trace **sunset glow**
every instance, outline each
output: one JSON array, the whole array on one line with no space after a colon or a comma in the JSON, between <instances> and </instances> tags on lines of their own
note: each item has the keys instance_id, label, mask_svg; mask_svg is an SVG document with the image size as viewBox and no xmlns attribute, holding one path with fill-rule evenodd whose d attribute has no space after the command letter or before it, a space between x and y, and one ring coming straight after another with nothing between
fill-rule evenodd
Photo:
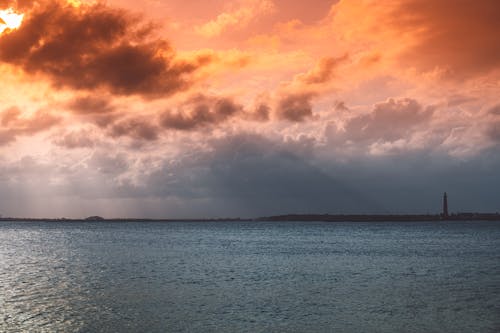
<instances>
[{"instance_id":1,"label":"sunset glow","mask_svg":"<svg viewBox=\"0 0 500 333\"><path fill-rule=\"evenodd\" d=\"M24 15L25 14L21 14L14 12L14 10L10 8L5 10L0 10L0 34L6 30L7 29L15 29L19 28L22 23Z\"/></svg>"},{"instance_id":2,"label":"sunset glow","mask_svg":"<svg viewBox=\"0 0 500 333\"><path fill-rule=\"evenodd\" d=\"M386 212L396 205L401 212L434 211L435 196L447 190L464 210L500 210L493 194L500 185L497 169L500 165L500 2L495 0L468 1L432 0L349 1L345 0L274 0L154 1L110 0L106 2L44 0L33 2L5 2L11 8L0 11L0 177L0 215L16 215L197 216L256 215L295 212Z\"/></svg>"}]
</instances>

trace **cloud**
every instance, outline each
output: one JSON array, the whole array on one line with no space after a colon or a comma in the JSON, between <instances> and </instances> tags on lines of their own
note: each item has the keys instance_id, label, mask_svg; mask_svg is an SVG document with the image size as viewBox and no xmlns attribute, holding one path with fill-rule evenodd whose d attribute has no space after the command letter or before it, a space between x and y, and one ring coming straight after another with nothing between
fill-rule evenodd
<instances>
[{"instance_id":1,"label":"cloud","mask_svg":"<svg viewBox=\"0 0 500 333\"><path fill-rule=\"evenodd\" d=\"M16 137L22 135L32 135L49 129L60 122L61 118L54 115L44 110L39 110L29 116L24 116L20 109L16 107L11 107L0 113L0 144L5 144L15 140Z\"/></svg>"},{"instance_id":2,"label":"cloud","mask_svg":"<svg viewBox=\"0 0 500 333\"><path fill-rule=\"evenodd\" d=\"M347 162L328 151L312 138L304 136L289 140L282 138L271 139L253 133L241 133L236 135L225 135L217 139L209 138L201 142L191 142L185 150L174 155L146 152L141 156L123 150L119 147L111 152L107 149L98 150L82 162L79 153L76 166L67 167L64 158L46 164L40 157L28 157L10 162L0 161L0 208L4 214L53 216L54 214L89 215L96 213L107 216L169 217L258 216L286 213L406 213L439 212L441 194L445 189L451 197L450 208L454 211L494 211L499 209L495 194L500 163L498 149L491 149L469 159L457 159L435 150L405 151L393 156L357 155ZM40 211L24 202L40 202ZM87 214L80 210L83 204L86 208Z\"/></svg>"},{"instance_id":3,"label":"cloud","mask_svg":"<svg viewBox=\"0 0 500 333\"><path fill-rule=\"evenodd\" d=\"M496 116L500 116L500 104L496 105L492 107L488 110L488 113Z\"/></svg>"},{"instance_id":4,"label":"cloud","mask_svg":"<svg viewBox=\"0 0 500 333\"><path fill-rule=\"evenodd\" d=\"M147 194L156 197L170 198L175 197L192 206L207 207L207 212L215 212L221 214L251 216L292 212L346 212L360 205L373 210L377 209L376 203L345 184L340 177L334 177L308 162L309 158L296 153L287 143L272 141L262 136L246 133L208 141L210 149L195 150L173 163L165 161L160 168L147 176L143 184L137 186L123 188L125 194L143 196ZM186 211L191 216L198 214L196 210Z\"/></svg>"},{"instance_id":5,"label":"cloud","mask_svg":"<svg viewBox=\"0 0 500 333\"><path fill-rule=\"evenodd\" d=\"M112 8L102 4L81 5L77 7L53 0L33 8L26 13L24 21L20 28L0 35L0 61L22 68L28 74L44 74L52 80L53 85L85 90L104 89L114 94L125 95L135 94L147 97L163 97L186 89L192 84L191 75L199 68L211 61L210 55L198 55L191 59L178 59L175 53L166 41L154 38L154 30L150 24L144 24L136 17L125 11Z\"/></svg>"},{"instance_id":6,"label":"cloud","mask_svg":"<svg viewBox=\"0 0 500 333\"><path fill-rule=\"evenodd\" d=\"M438 71L442 77L458 80L476 77L500 68L500 35L498 31L500 27L500 2L493 0L473 1L463 0L412 0L382 1L370 0L362 2L342 1L332 7L331 16L333 23L332 29L354 49L362 49L371 53L375 52L385 58L392 57L404 68L413 67L423 72Z\"/></svg>"},{"instance_id":7,"label":"cloud","mask_svg":"<svg viewBox=\"0 0 500 333\"><path fill-rule=\"evenodd\" d=\"M402 57L412 55L412 59L419 59L420 65L425 69L432 69L436 66L449 70L449 76L460 78L499 68L500 64L500 36L497 31L500 27L500 3L495 0L485 0L472 3L466 0L453 1L449 0L422 0L405 1L395 14L399 15L399 19L391 22L404 32L419 31L415 46L404 51Z\"/></svg>"},{"instance_id":8,"label":"cloud","mask_svg":"<svg viewBox=\"0 0 500 333\"><path fill-rule=\"evenodd\" d=\"M88 130L81 130L77 131L73 131L68 133L59 134L58 137L53 140L53 143L58 146L69 149L86 148L92 148L96 145L97 141L95 137L93 132Z\"/></svg>"},{"instance_id":9,"label":"cloud","mask_svg":"<svg viewBox=\"0 0 500 333\"><path fill-rule=\"evenodd\" d=\"M77 97L75 98L67 104L67 107L74 112L78 114L104 114L109 113L114 111L115 109L111 104L109 99L107 98L91 96L85 96L83 97Z\"/></svg>"},{"instance_id":10,"label":"cloud","mask_svg":"<svg viewBox=\"0 0 500 333\"><path fill-rule=\"evenodd\" d=\"M241 2L241 7L237 9L219 14L216 18L202 25L195 28L199 34L205 37L215 37L221 35L226 30L230 28L239 28L247 26L250 22L260 16L267 15L275 11L275 4L270 0L248 0Z\"/></svg>"},{"instance_id":11,"label":"cloud","mask_svg":"<svg viewBox=\"0 0 500 333\"><path fill-rule=\"evenodd\" d=\"M254 110L255 111L250 114L249 113L249 118L253 120L258 121L264 122L269 120L270 119L271 109L269 105L267 103L263 102L259 102L256 106Z\"/></svg>"},{"instance_id":12,"label":"cloud","mask_svg":"<svg viewBox=\"0 0 500 333\"><path fill-rule=\"evenodd\" d=\"M393 141L402 138L406 138L411 130L422 123L429 120L433 113L433 107L423 108L416 100L408 98L402 99L389 99L388 101L376 104L372 112L368 114L355 117L348 121L345 127L346 134L349 139L360 140L366 139L375 140Z\"/></svg>"},{"instance_id":13,"label":"cloud","mask_svg":"<svg viewBox=\"0 0 500 333\"><path fill-rule=\"evenodd\" d=\"M313 99L318 96L322 92L328 89L328 83L333 80L335 72L339 65L348 59L347 54L340 57L327 57L320 59L312 69L304 73L299 74L294 77L292 81L283 83L277 95L277 99L275 109L275 115L278 120L286 120L294 122L302 122L313 117Z\"/></svg>"},{"instance_id":14,"label":"cloud","mask_svg":"<svg viewBox=\"0 0 500 333\"><path fill-rule=\"evenodd\" d=\"M335 70L338 66L340 64L348 59L347 53L346 55L339 57L331 57L323 58L317 63L315 67L306 73L296 76L295 80L304 84L304 85L308 85L321 84L326 83L332 80Z\"/></svg>"},{"instance_id":15,"label":"cloud","mask_svg":"<svg viewBox=\"0 0 500 333\"><path fill-rule=\"evenodd\" d=\"M99 171L98 172L109 175L115 177L125 172L129 169L131 163L127 156L123 154L110 154L106 152L96 151L87 162L88 169Z\"/></svg>"},{"instance_id":16,"label":"cloud","mask_svg":"<svg viewBox=\"0 0 500 333\"><path fill-rule=\"evenodd\" d=\"M435 111L436 106L423 106L415 100L410 98L395 99L391 98L386 101L374 105L373 109L368 112L349 117L340 122L332 122L326 128L326 135L330 144L339 152L348 152L352 150L359 152L368 152L372 154L385 154L389 152L400 152L406 149L426 147L429 143L436 139L434 131L443 131L440 129L429 126ZM447 127L444 132L439 134L442 142L446 137L446 133L450 131ZM346 106L342 104L343 109Z\"/></svg>"},{"instance_id":17,"label":"cloud","mask_svg":"<svg viewBox=\"0 0 500 333\"><path fill-rule=\"evenodd\" d=\"M161 116L160 122L163 127L168 129L183 130L191 130L210 125L215 125L223 122L243 111L243 107L235 102L231 99L226 97L210 97L203 95L199 95L190 99L182 105L178 111L174 112L170 111L164 112Z\"/></svg>"},{"instance_id":18,"label":"cloud","mask_svg":"<svg viewBox=\"0 0 500 333\"><path fill-rule=\"evenodd\" d=\"M279 119L286 120L294 122L301 122L313 116L312 109L312 98L316 95L312 93L304 92L306 93L294 93L286 94L279 99L276 109L276 115Z\"/></svg>"},{"instance_id":19,"label":"cloud","mask_svg":"<svg viewBox=\"0 0 500 333\"><path fill-rule=\"evenodd\" d=\"M154 124L153 124L146 118L142 118L138 117L136 118L130 118L119 121L114 123L110 128L109 133L111 136L116 138L121 137L128 137L137 140L150 141L154 141L158 139L160 128Z\"/></svg>"},{"instance_id":20,"label":"cloud","mask_svg":"<svg viewBox=\"0 0 500 333\"><path fill-rule=\"evenodd\" d=\"M487 131L487 134L491 140L492 140L498 145L500 145L500 120L499 120L489 124Z\"/></svg>"},{"instance_id":21,"label":"cloud","mask_svg":"<svg viewBox=\"0 0 500 333\"><path fill-rule=\"evenodd\" d=\"M16 107L10 107L2 112L1 115L1 119L0 123L4 126L8 126L9 124L18 120L21 113L20 109Z\"/></svg>"},{"instance_id":22,"label":"cloud","mask_svg":"<svg viewBox=\"0 0 500 333\"><path fill-rule=\"evenodd\" d=\"M63 105L64 107L78 117L78 121L86 121L94 124L101 128L105 128L113 124L126 116L125 113L119 111L112 101L114 97L110 96L89 95L79 96L77 95Z\"/></svg>"},{"instance_id":23,"label":"cloud","mask_svg":"<svg viewBox=\"0 0 500 333\"><path fill-rule=\"evenodd\" d=\"M0 0L0 8L14 8L20 10L27 8L32 7L35 2L36 1L30 0Z\"/></svg>"}]
</instances>

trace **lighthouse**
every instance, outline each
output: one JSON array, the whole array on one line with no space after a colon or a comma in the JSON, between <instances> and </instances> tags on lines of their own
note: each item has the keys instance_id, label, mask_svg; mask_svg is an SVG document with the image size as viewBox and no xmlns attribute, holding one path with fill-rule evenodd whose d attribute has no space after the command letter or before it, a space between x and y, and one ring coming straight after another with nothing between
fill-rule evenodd
<instances>
[{"instance_id":1,"label":"lighthouse","mask_svg":"<svg viewBox=\"0 0 500 333\"><path fill-rule=\"evenodd\" d=\"M444 192L443 199L443 208L442 215L443 219L447 219L449 215L448 214L448 205L447 194L448 193Z\"/></svg>"}]
</instances>

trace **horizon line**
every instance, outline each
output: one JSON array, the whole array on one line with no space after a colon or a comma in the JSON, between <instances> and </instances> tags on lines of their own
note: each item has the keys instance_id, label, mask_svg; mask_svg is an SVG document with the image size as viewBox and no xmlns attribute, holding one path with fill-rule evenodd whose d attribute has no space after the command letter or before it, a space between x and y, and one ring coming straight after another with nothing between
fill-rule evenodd
<instances>
[{"instance_id":1,"label":"horizon line","mask_svg":"<svg viewBox=\"0 0 500 333\"><path fill-rule=\"evenodd\" d=\"M107 221L177 221L181 222L184 221L259 221L300 218L308 220L318 218L328 218L337 220L343 218L356 218L362 220L368 219L393 218L404 218L408 219L417 218L423 218L443 220L453 220L453 218L483 218L500 217L500 212L459 212L455 213L450 213L446 216L442 213L420 213L416 214L400 213L396 214L392 213L386 214L370 214L358 213L354 214L308 213L292 213L252 217L190 217L173 218L171 217L151 218L145 217L104 217L97 215L93 215L85 217L76 217L72 218L62 217L26 217L4 216L0 215L0 221L20 221L24 220L29 221L86 221L90 222Z\"/></svg>"}]
</instances>

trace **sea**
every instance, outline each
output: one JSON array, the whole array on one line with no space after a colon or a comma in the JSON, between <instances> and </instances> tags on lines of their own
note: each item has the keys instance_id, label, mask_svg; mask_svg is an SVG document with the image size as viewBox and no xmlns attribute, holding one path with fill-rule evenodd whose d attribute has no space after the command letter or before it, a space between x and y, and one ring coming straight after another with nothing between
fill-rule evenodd
<instances>
[{"instance_id":1,"label":"sea","mask_svg":"<svg viewBox=\"0 0 500 333\"><path fill-rule=\"evenodd\" d=\"M0 222L0 332L313 332L500 332L500 222L423 222L337 223L315 222Z\"/></svg>"}]
</instances>

